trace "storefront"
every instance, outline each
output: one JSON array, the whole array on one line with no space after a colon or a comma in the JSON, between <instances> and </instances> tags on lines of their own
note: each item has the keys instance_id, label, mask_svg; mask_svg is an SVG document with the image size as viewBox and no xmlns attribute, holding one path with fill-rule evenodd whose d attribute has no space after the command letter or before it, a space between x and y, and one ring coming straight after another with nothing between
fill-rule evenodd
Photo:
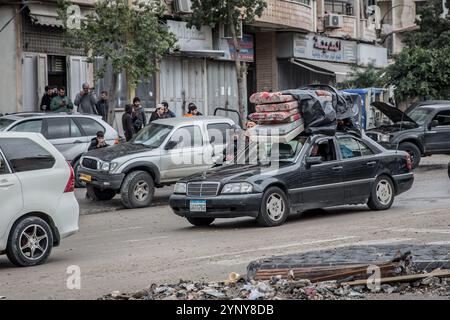
<instances>
[{"instance_id":1,"label":"storefront","mask_svg":"<svg viewBox=\"0 0 450 320\"><path fill-rule=\"evenodd\" d=\"M87 63L87 59L81 49L71 48L65 45L65 36L58 17L56 5L46 4L29 4L27 9L23 12L21 21L21 47L22 51L21 55L22 59L21 69L22 87L22 111L37 111L39 108L40 99L45 91L45 86L48 85L55 87L60 86L65 86L69 97L73 100L81 88L83 82L93 83L93 67ZM82 13L88 9L83 8Z\"/></svg>"},{"instance_id":2,"label":"storefront","mask_svg":"<svg viewBox=\"0 0 450 320\"><path fill-rule=\"evenodd\" d=\"M357 62L357 43L354 41L350 41L320 36L311 34L307 35L292 33L279 33L277 39L277 56L279 64L279 73L280 77L279 82L280 89L285 89L318 82L323 83L333 84L345 81L348 77L351 71L351 65Z\"/></svg>"},{"instance_id":3,"label":"storefront","mask_svg":"<svg viewBox=\"0 0 450 320\"><path fill-rule=\"evenodd\" d=\"M203 26L200 30L188 28L186 22L168 20L167 23L171 31L177 36L179 49L170 56L164 57L160 65L159 80L159 96L161 101L168 101L171 108L178 116L187 112L188 103L195 103L201 112L206 115L212 115L217 107L237 110L237 84L235 66L233 61L235 52L234 47L227 39L222 39L209 26ZM243 48L240 56L244 61L253 61L253 43L251 38L245 37L240 41Z\"/></svg>"}]
</instances>

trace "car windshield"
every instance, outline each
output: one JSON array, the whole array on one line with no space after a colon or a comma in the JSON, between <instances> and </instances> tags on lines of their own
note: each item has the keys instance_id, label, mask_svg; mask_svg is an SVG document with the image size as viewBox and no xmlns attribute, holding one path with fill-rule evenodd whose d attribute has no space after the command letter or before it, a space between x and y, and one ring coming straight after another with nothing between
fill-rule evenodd
<instances>
[{"instance_id":1,"label":"car windshield","mask_svg":"<svg viewBox=\"0 0 450 320\"><path fill-rule=\"evenodd\" d=\"M157 124L150 124L143 129L130 143L138 145L143 145L149 148L158 148L163 142L172 130L173 126Z\"/></svg>"},{"instance_id":2,"label":"car windshield","mask_svg":"<svg viewBox=\"0 0 450 320\"><path fill-rule=\"evenodd\" d=\"M14 122L15 121L10 119L4 118L0 118L0 131L4 131L8 126Z\"/></svg>"},{"instance_id":3,"label":"car windshield","mask_svg":"<svg viewBox=\"0 0 450 320\"><path fill-rule=\"evenodd\" d=\"M273 161L294 162L298 154L299 154L306 142L307 137L303 136L298 136L289 142L281 143L282 142L259 141L251 142L245 149L238 153L237 158L237 164L260 163L269 163Z\"/></svg>"},{"instance_id":4,"label":"car windshield","mask_svg":"<svg viewBox=\"0 0 450 320\"><path fill-rule=\"evenodd\" d=\"M407 113L408 116L418 124L421 125L423 125L427 119L429 114L430 114L431 110L427 109L419 108L415 108Z\"/></svg>"}]
</instances>

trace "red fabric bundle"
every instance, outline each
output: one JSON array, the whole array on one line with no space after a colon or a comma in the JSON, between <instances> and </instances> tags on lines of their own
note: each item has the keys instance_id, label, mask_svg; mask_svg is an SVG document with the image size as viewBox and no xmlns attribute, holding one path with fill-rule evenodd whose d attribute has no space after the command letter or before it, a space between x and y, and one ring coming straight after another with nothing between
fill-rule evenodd
<instances>
[{"instance_id":1,"label":"red fabric bundle","mask_svg":"<svg viewBox=\"0 0 450 320\"><path fill-rule=\"evenodd\" d=\"M297 101L293 101L289 102L273 104L265 104L255 106L256 112L266 112L285 111L289 111L298 108L299 106Z\"/></svg>"},{"instance_id":2,"label":"red fabric bundle","mask_svg":"<svg viewBox=\"0 0 450 320\"><path fill-rule=\"evenodd\" d=\"M283 121L287 119L291 116L299 113L299 110L297 108L287 111L266 112L260 112L254 113L249 116L252 121Z\"/></svg>"},{"instance_id":3,"label":"red fabric bundle","mask_svg":"<svg viewBox=\"0 0 450 320\"><path fill-rule=\"evenodd\" d=\"M285 95L280 92L260 92L253 94L250 98L250 102L254 103L255 104L264 104L281 103L286 102L295 101L294 97L290 95Z\"/></svg>"}]
</instances>

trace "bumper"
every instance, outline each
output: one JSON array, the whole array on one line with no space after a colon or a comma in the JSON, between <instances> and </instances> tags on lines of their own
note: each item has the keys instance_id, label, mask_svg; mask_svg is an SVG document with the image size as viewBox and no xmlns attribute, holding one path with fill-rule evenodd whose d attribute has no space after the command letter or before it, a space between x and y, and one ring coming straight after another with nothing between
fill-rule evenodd
<instances>
[{"instance_id":1,"label":"bumper","mask_svg":"<svg viewBox=\"0 0 450 320\"><path fill-rule=\"evenodd\" d=\"M103 190L108 189L119 190L126 175L122 173L120 174L112 174L89 169L80 167L78 170L78 175L83 174L91 176L93 180L85 183L90 184Z\"/></svg>"},{"instance_id":2,"label":"bumper","mask_svg":"<svg viewBox=\"0 0 450 320\"><path fill-rule=\"evenodd\" d=\"M51 218L53 218L54 222L59 234L59 239L63 239L67 237L76 233L79 229L79 205L75 197L74 193L64 193L60 200L60 201L55 212L55 216Z\"/></svg>"},{"instance_id":3,"label":"bumper","mask_svg":"<svg viewBox=\"0 0 450 320\"><path fill-rule=\"evenodd\" d=\"M414 180L414 174L412 173L408 173L406 174L398 175L393 177L396 185L397 195L398 195L407 191L412 187Z\"/></svg>"},{"instance_id":4,"label":"bumper","mask_svg":"<svg viewBox=\"0 0 450 320\"><path fill-rule=\"evenodd\" d=\"M262 193L260 194L232 195L221 195L214 197L203 198L197 197L191 197L184 195L177 195L175 194L170 197L169 203L174 213L182 217L202 217L221 218L252 217L258 217L262 198ZM190 200L206 200L206 212L190 212Z\"/></svg>"}]
</instances>

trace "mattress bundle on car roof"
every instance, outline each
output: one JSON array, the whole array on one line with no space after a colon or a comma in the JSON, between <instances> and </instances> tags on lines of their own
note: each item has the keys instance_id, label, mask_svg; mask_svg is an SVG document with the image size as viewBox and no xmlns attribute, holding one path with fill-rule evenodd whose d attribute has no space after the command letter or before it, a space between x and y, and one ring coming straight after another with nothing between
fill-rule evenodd
<instances>
[{"instance_id":1,"label":"mattress bundle on car roof","mask_svg":"<svg viewBox=\"0 0 450 320\"><path fill-rule=\"evenodd\" d=\"M323 90L300 89L281 92L259 92L254 94L250 97L250 101L256 105L256 112L249 115L250 119L259 124L250 130L251 137L255 140L276 140L280 142L288 142L303 132L309 129L308 125L312 123L311 118L316 121L325 115L324 108L333 101L332 94ZM335 121L335 117L329 116L331 122ZM314 116L309 115L314 111Z\"/></svg>"}]
</instances>

